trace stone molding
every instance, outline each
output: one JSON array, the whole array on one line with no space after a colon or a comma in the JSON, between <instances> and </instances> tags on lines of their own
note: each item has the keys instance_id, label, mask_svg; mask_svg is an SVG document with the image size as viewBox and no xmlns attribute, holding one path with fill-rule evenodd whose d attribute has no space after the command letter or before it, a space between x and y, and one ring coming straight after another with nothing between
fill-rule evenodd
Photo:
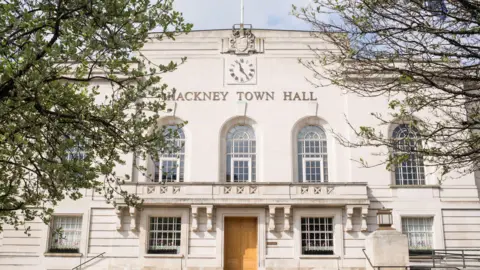
<instances>
[{"instance_id":1,"label":"stone molding","mask_svg":"<svg viewBox=\"0 0 480 270\"><path fill-rule=\"evenodd\" d=\"M284 225L284 231L286 232L291 231L291 224L290 220L292 215L291 214L291 205L269 205L269 214L268 227L269 231L275 232L276 231L281 231L277 227L275 223L276 211L277 208L283 208L284 210L284 215L283 219Z\"/></svg>"},{"instance_id":2,"label":"stone molding","mask_svg":"<svg viewBox=\"0 0 480 270\"><path fill-rule=\"evenodd\" d=\"M215 231L214 227L213 226L213 205L192 205L191 208L191 220L192 218L191 225L191 230L195 232L200 232L199 226L198 213L198 209L205 208L207 217L207 221L206 225L207 229L205 229L209 232L211 232Z\"/></svg>"},{"instance_id":3,"label":"stone molding","mask_svg":"<svg viewBox=\"0 0 480 270\"><path fill-rule=\"evenodd\" d=\"M356 208L360 208L361 210L361 227L360 231L365 232L369 231L368 230L367 222L368 212L368 205L346 205L345 207L346 215L347 219L346 220L345 231L349 232L353 232L354 230L353 226L354 210Z\"/></svg>"}]
</instances>

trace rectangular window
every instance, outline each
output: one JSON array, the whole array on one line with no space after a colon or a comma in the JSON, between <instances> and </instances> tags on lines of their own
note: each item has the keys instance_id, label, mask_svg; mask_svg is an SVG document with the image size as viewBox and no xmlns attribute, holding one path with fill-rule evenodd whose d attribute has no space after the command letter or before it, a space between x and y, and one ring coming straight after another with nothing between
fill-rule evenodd
<instances>
[{"instance_id":1,"label":"rectangular window","mask_svg":"<svg viewBox=\"0 0 480 270\"><path fill-rule=\"evenodd\" d=\"M303 179L307 182L324 182L324 166L323 159L321 158L303 158Z\"/></svg>"},{"instance_id":2,"label":"rectangular window","mask_svg":"<svg viewBox=\"0 0 480 270\"><path fill-rule=\"evenodd\" d=\"M395 177L397 185L425 185L425 171L424 167L423 158L420 154L414 153L408 153L408 159L399 164L395 167ZM399 153L399 155L404 155L407 153Z\"/></svg>"},{"instance_id":3,"label":"rectangular window","mask_svg":"<svg viewBox=\"0 0 480 270\"><path fill-rule=\"evenodd\" d=\"M403 217L402 220L402 232L407 235L409 244L409 250L431 250L433 247L433 217L426 218L422 217Z\"/></svg>"},{"instance_id":4,"label":"rectangular window","mask_svg":"<svg viewBox=\"0 0 480 270\"><path fill-rule=\"evenodd\" d=\"M334 254L333 250L334 246L333 240L334 235L333 230L333 218L323 218L301 217L301 233L302 255L332 255Z\"/></svg>"},{"instance_id":5,"label":"rectangular window","mask_svg":"<svg viewBox=\"0 0 480 270\"><path fill-rule=\"evenodd\" d=\"M80 161L85 160L86 156L86 154L83 148L81 147L75 147L73 148L68 150L67 153L67 160L72 161Z\"/></svg>"},{"instance_id":6,"label":"rectangular window","mask_svg":"<svg viewBox=\"0 0 480 270\"><path fill-rule=\"evenodd\" d=\"M178 181L180 175L179 170L180 168L179 163L179 159L177 158L161 158L160 163L159 163L161 167L160 168L161 178L163 182L174 182Z\"/></svg>"},{"instance_id":7,"label":"rectangular window","mask_svg":"<svg viewBox=\"0 0 480 270\"><path fill-rule=\"evenodd\" d=\"M52 221L51 234L50 239L49 252L62 253L79 253L80 241L81 237L82 217L80 216L54 216Z\"/></svg>"},{"instance_id":8,"label":"rectangular window","mask_svg":"<svg viewBox=\"0 0 480 270\"><path fill-rule=\"evenodd\" d=\"M149 254L179 254L180 250L181 240L181 217L150 217L150 223L148 251Z\"/></svg>"},{"instance_id":9,"label":"rectangular window","mask_svg":"<svg viewBox=\"0 0 480 270\"><path fill-rule=\"evenodd\" d=\"M250 158L232 158L232 162L231 166L233 173L232 172L233 178L233 182L250 182L251 178L251 169L252 163Z\"/></svg>"},{"instance_id":10,"label":"rectangular window","mask_svg":"<svg viewBox=\"0 0 480 270\"><path fill-rule=\"evenodd\" d=\"M433 12L439 12L443 11L444 5L443 0L424 0L424 5L426 10Z\"/></svg>"}]
</instances>

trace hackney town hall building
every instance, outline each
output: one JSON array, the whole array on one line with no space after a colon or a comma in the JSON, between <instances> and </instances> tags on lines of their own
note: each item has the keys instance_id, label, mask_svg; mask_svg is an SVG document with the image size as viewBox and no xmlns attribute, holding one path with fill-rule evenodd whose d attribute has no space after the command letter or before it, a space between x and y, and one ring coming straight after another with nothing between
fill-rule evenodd
<instances>
[{"instance_id":1,"label":"hackney town hall building","mask_svg":"<svg viewBox=\"0 0 480 270\"><path fill-rule=\"evenodd\" d=\"M159 120L161 125L174 128L178 124L188 121L178 132L182 146L175 155L163 155L158 162L140 159L132 153L124 156L125 164L118 167L118 175L128 174L132 176L121 188L144 199L141 211L130 207L120 200L114 206L105 202L104 197L87 190L84 197L77 201L64 201L56 207L50 226L39 221L30 223L30 236L8 227L0 234L0 269L71 269L83 263L78 269L139 270L182 269L366 269L365 239L378 228L377 211L391 208L393 228L407 235L410 250L458 249L480 249L480 212L479 195L473 174L439 184L436 177L417 155L391 172L382 167L363 169L354 161L364 157L375 160L369 148L345 148L336 141L332 129L351 139L355 136L346 119L353 125L378 126L371 112L387 113L388 97L364 98L343 92L334 86L317 88L308 81L314 75L297 60L316 57L309 47L330 50L334 48L307 32L234 28L226 30L194 31L171 40L148 42L141 52L153 63L162 64L188 58L176 71L164 75L162 79L177 90L167 96L167 109ZM379 127L385 135L394 136L408 129L408 125L393 124ZM135 161L147 169L151 178L133 168ZM56 239L50 230L61 227L64 231L62 239ZM99 82L100 90L110 84Z\"/></svg>"}]
</instances>

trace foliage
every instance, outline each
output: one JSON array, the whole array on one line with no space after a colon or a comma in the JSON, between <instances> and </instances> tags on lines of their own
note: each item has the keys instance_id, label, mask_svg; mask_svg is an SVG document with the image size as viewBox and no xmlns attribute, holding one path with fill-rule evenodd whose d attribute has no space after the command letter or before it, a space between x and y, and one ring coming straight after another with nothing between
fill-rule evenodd
<instances>
[{"instance_id":1,"label":"foliage","mask_svg":"<svg viewBox=\"0 0 480 270\"><path fill-rule=\"evenodd\" d=\"M315 37L335 46L337 50L322 50L312 47L317 59L302 61L304 65L314 72L317 81L312 82L319 86L334 84L346 91L364 97L387 96L390 101L388 105L389 115L371 112L382 124L405 123L417 126L423 146L413 151L423 156L429 166L433 166L443 176L450 172L463 174L479 171L480 165L480 3L476 0L360 0L315 0L309 7L301 9L293 6L293 14L313 26ZM394 148L396 143L386 134L379 132L378 127L354 127L358 138L351 141L339 135L340 142L351 147L372 146ZM390 168L402 161L390 153L384 152L383 164Z\"/></svg>"},{"instance_id":2,"label":"foliage","mask_svg":"<svg viewBox=\"0 0 480 270\"><path fill-rule=\"evenodd\" d=\"M165 92L169 90L159 75L176 70L178 63L155 66L140 54L136 53L146 42L156 39L174 39L179 32L188 32L192 25L185 23L182 14L173 9L173 0L148 1L150 0L4 0L0 4L0 227L5 224L17 226L38 216L47 222L56 204L65 198L80 199L86 189L93 189L104 194L110 203L115 195L122 196L129 205L138 205L140 199L119 189L117 184L128 179L129 175L117 175L113 169L116 165L123 164L125 154L134 152L140 157L159 154L154 150L168 147L162 132L146 132L155 127L160 112L165 109ZM148 33L153 30L160 30L155 34Z\"/></svg>"}]
</instances>

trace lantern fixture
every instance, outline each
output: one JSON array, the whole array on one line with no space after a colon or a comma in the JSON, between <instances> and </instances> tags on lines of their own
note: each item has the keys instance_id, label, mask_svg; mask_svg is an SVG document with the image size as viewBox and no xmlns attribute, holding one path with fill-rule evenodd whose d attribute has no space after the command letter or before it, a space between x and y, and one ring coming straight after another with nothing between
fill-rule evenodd
<instances>
[{"instance_id":1,"label":"lantern fixture","mask_svg":"<svg viewBox=\"0 0 480 270\"><path fill-rule=\"evenodd\" d=\"M379 227L379 230L392 230L393 228L391 227L393 224L392 210L390 209L382 209L377 211L377 223Z\"/></svg>"}]
</instances>

